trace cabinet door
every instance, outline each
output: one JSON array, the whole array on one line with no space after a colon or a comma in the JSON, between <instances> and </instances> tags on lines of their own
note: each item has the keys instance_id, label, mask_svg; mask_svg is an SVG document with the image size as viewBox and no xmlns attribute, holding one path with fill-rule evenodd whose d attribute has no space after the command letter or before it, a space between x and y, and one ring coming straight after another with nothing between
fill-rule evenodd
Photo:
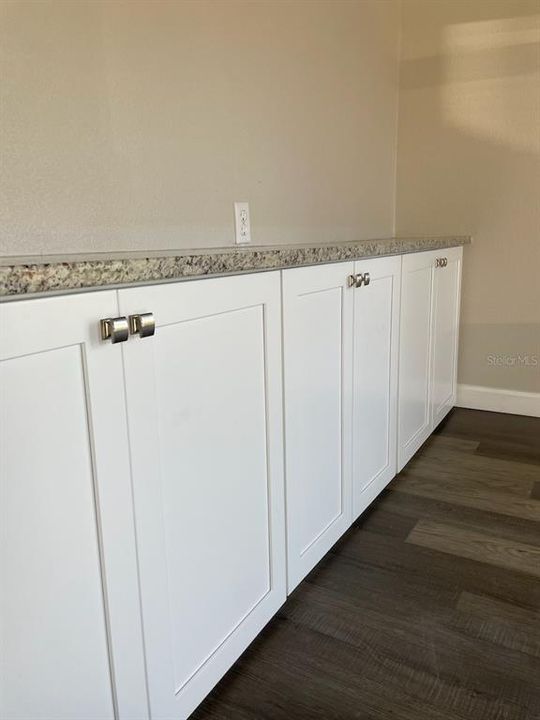
<instances>
[{"instance_id":1,"label":"cabinet door","mask_svg":"<svg viewBox=\"0 0 540 720\"><path fill-rule=\"evenodd\" d=\"M455 404L457 385L457 365L462 253L462 248L452 248L441 251L438 256L444 261L436 266L434 270L433 313L433 349L431 399L432 413L432 428L436 427Z\"/></svg>"},{"instance_id":2,"label":"cabinet door","mask_svg":"<svg viewBox=\"0 0 540 720\"><path fill-rule=\"evenodd\" d=\"M396 475L398 350L399 336L399 315L401 268L401 257L389 257L355 262L355 274L367 275L369 282L354 289L354 369L353 376L354 396L353 419L353 517L357 517Z\"/></svg>"},{"instance_id":3,"label":"cabinet door","mask_svg":"<svg viewBox=\"0 0 540 720\"><path fill-rule=\"evenodd\" d=\"M400 325L398 432L398 471L402 468L427 438L431 431L431 395L430 391L432 336L432 313L433 273L437 252L430 251L406 255L402 259L402 269Z\"/></svg>"},{"instance_id":4,"label":"cabinet door","mask_svg":"<svg viewBox=\"0 0 540 720\"><path fill-rule=\"evenodd\" d=\"M138 719L146 717L145 682L140 627L130 485L121 355L119 348L98 340L98 319L117 315L116 291L5 303L0 308L0 493L1 522L0 563L0 629L1 633L0 716L6 720L107 720L117 717Z\"/></svg>"},{"instance_id":5,"label":"cabinet door","mask_svg":"<svg viewBox=\"0 0 540 720\"><path fill-rule=\"evenodd\" d=\"M142 607L151 717L155 720L187 718L285 600L285 577L280 306L280 273L264 273L235 277L211 279L119 290L122 315L153 311L156 323L155 336L132 339L122 347L124 355Z\"/></svg>"},{"instance_id":6,"label":"cabinet door","mask_svg":"<svg viewBox=\"0 0 540 720\"><path fill-rule=\"evenodd\" d=\"M288 568L288 586L291 591L323 556L349 526L351 517L352 331L353 288L347 288L347 277L352 273L353 263L345 263L287 270L283 274L284 379Z\"/></svg>"}]
</instances>

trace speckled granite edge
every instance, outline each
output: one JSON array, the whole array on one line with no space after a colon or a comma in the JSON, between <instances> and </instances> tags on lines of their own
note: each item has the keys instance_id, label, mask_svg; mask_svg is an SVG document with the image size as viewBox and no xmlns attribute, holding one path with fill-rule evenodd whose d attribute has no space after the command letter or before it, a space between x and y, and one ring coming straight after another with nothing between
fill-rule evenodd
<instances>
[{"instance_id":1,"label":"speckled granite edge","mask_svg":"<svg viewBox=\"0 0 540 720\"><path fill-rule=\"evenodd\" d=\"M0 267L0 298L40 293L69 291L112 286L241 273L303 266L381 256L440 249L468 244L472 240L466 236L449 236L445 237L395 238L323 245L233 248L199 251L184 251L180 254L154 257L88 260L42 262L38 263L18 263Z\"/></svg>"}]
</instances>

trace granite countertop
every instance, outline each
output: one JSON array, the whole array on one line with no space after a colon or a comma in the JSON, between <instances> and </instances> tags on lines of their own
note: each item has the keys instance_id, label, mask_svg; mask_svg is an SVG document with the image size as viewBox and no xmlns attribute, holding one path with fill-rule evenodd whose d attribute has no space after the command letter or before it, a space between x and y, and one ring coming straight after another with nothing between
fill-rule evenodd
<instances>
[{"instance_id":1,"label":"granite countertop","mask_svg":"<svg viewBox=\"0 0 540 720\"><path fill-rule=\"evenodd\" d=\"M306 245L264 246L248 246L179 251L107 253L89 255L22 257L0 258L0 299L15 299L32 294L61 293L125 285L131 285L280 269L439 249L470 244L471 238L467 236L444 236L376 239L353 242Z\"/></svg>"}]
</instances>

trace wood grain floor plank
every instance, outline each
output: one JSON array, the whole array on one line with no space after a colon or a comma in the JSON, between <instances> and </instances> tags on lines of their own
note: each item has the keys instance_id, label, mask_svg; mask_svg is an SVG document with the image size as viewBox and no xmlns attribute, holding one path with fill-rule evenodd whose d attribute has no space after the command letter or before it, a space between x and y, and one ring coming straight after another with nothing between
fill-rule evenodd
<instances>
[{"instance_id":1,"label":"wood grain floor plank","mask_svg":"<svg viewBox=\"0 0 540 720\"><path fill-rule=\"evenodd\" d=\"M479 530L488 534L493 534L519 542L540 546L540 522L509 515L503 515L499 513L451 503L443 500L400 492L397 484L392 484L389 491L382 495L377 503L377 509L387 510L394 515L401 515L408 518L411 522L415 519L430 519Z\"/></svg>"},{"instance_id":2,"label":"wood grain floor plank","mask_svg":"<svg viewBox=\"0 0 540 720\"><path fill-rule=\"evenodd\" d=\"M257 705L257 720L288 720L292 718L320 720L389 720L393 718L416 720L420 717L429 720L453 720L459 716L433 703L428 705L405 687L396 684L391 694L384 694L384 686L388 686L388 679L372 679L372 659L347 644L280 617L271 623L271 632L256 640L256 653L249 649L246 658L241 658L235 673L229 673L213 694L224 693L231 706L243 707ZM207 719L203 707L193 715L193 720ZM524 720L517 705L512 719ZM249 672L244 675L248 664Z\"/></svg>"},{"instance_id":3,"label":"wood grain floor plank","mask_svg":"<svg viewBox=\"0 0 540 720\"><path fill-rule=\"evenodd\" d=\"M355 521L354 527L364 530L389 536L395 538L406 539L416 523L416 519L377 507L367 511Z\"/></svg>"},{"instance_id":4,"label":"wood grain floor plank","mask_svg":"<svg viewBox=\"0 0 540 720\"><path fill-rule=\"evenodd\" d=\"M540 439L537 447L530 445L523 445L515 443L504 443L488 440L482 440L475 451L475 454L488 457L522 463L540 465Z\"/></svg>"},{"instance_id":5,"label":"wood grain floor plank","mask_svg":"<svg viewBox=\"0 0 540 720\"><path fill-rule=\"evenodd\" d=\"M520 628L536 636L540 643L540 610L531 610L527 608L523 608L517 605L503 602L490 597L479 595L465 591L460 595L457 605L457 609L461 611L475 614L484 617L496 618L503 622L507 623Z\"/></svg>"},{"instance_id":6,"label":"wood grain floor plank","mask_svg":"<svg viewBox=\"0 0 540 720\"><path fill-rule=\"evenodd\" d=\"M454 606L462 590L489 595L509 603L516 603L523 607L535 608L540 607L540 583L537 577L482 562L475 559L462 558L405 542L396 542L389 538L366 531L350 532L334 558L331 553L312 571L307 580L355 594L361 603L368 602L367 597L379 594L378 603L389 603L391 607L400 602L403 613L409 602L427 608L435 607Z\"/></svg>"},{"instance_id":7,"label":"wood grain floor plank","mask_svg":"<svg viewBox=\"0 0 540 720\"><path fill-rule=\"evenodd\" d=\"M471 593L465 591L460 596L456 607L464 621L463 627L466 627L468 633L493 643L540 658L540 612L505 603L496 599ZM540 666L538 672L540 677Z\"/></svg>"},{"instance_id":8,"label":"wood grain floor plank","mask_svg":"<svg viewBox=\"0 0 540 720\"><path fill-rule=\"evenodd\" d=\"M438 450L438 449L464 453L475 453L481 441L475 439L449 436L442 434L432 434L422 446L422 455Z\"/></svg>"},{"instance_id":9,"label":"wood grain floor plank","mask_svg":"<svg viewBox=\"0 0 540 720\"><path fill-rule=\"evenodd\" d=\"M540 548L530 545L519 543L446 524L425 520L420 520L409 535L406 542L425 547L442 552L466 558L535 576L540 578Z\"/></svg>"},{"instance_id":10,"label":"wood grain floor plank","mask_svg":"<svg viewBox=\"0 0 540 720\"><path fill-rule=\"evenodd\" d=\"M520 497L528 497L534 483L539 481L540 475L540 469L536 464L518 463L504 459L481 456L475 453L468 453L458 452L437 446L431 446L411 460L402 474L405 478L410 475L432 479L436 479L441 485L451 478L454 484L457 480L462 484L472 484L480 490L494 491Z\"/></svg>"},{"instance_id":11,"label":"wood grain floor plank","mask_svg":"<svg viewBox=\"0 0 540 720\"><path fill-rule=\"evenodd\" d=\"M537 501L529 499L532 488L531 482L528 498L520 497L502 492L499 488L495 487L490 491L488 482L481 485L456 479L452 482L447 478L437 478L431 470L427 477L425 472L422 476L413 475L412 471L396 481L396 488L399 492L446 501L448 503L530 520L540 522L540 507Z\"/></svg>"},{"instance_id":12,"label":"wood grain floor plank","mask_svg":"<svg viewBox=\"0 0 540 720\"><path fill-rule=\"evenodd\" d=\"M377 658L374 668L384 675L391 671L400 682L405 682L415 672L423 675L426 698L436 692L445 706L455 700L452 688L458 686L466 691L459 702L468 706L478 694L493 698L493 711L497 699L501 695L521 704L530 697L529 690L540 670L540 660L528 666L519 653L494 654L492 644L454 630L449 620L456 613L452 607L445 612L427 613L418 606L415 617L406 616L399 612L389 613L374 601L369 609L363 604L359 607L354 598L314 585L284 608L283 612L289 619L352 645ZM469 668L479 666L472 677ZM540 708L540 688L536 697Z\"/></svg>"},{"instance_id":13,"label":"wood grain floor plank","mask_svg":"<svg viewBox=\"0 0 540 720\"><path fill-rule=\"evenodd\" d=\"M540 434L540 418L516 415L509 416L508 414L455 408L439 426L434 433L447 436L468 439L492 441L503 446L509 444L520 446L524 449L528 447L538 450Z\"/></svg>"},{"instance_id":14,"label":"wood grain floor plank","mask_svg":"<svg viewBox=\"0 0 540 720\"><path fill-rule=\"evenodd\" d=\"M538 696L526 686L509 688L512 698L505 698L500 686L491 686L492 692L481 692L453 683L447 686L442 678L417 666L413 654L409 665L385 654L385 648L378 645L375 633L358 647L289 620L285 626L289 634L285 640L291 643L291 652L286 655L292 666L300 662L307 682L319 682L322 688L318 708L322 708L329 718L333 709L339 718L404 718L414 720L421 718L450 718L489 720L502 710L508 718L526 718L528 703L538 707ZM278 665L283 659L277 656L271 657L271 651L266 647L266 657ZM286 708L295 718L297 710L293 704ZM426 654L433 653L433 648L426 647ZM343 696L336 692L341 685ZM311 717L307 714L299 717Z\"/></svg>"},{"instance_id":15,"label":"wood grain floor plank","mask_svg":"<svg viewBox=\"0 0 540 720\"><path fill-rule=\"evenodd\" d=\"M383 551L385 561L373 550L383 538L363 531L350 544L329 560L321 564L307 577L306 582L342 595L353 600L366 610L383 610L390 618L397 615L407 621L418 618L419 614L428 615L443 613L445 608L454 608L462 589L454 580L441 579L435 574L425 581L419 593L419 576L425 575L425 562L435 554L425 549L400 543L406 551L397 553ZM356 556L361 541L364 556L361 560Z\"/></svg>"}]
</instances>

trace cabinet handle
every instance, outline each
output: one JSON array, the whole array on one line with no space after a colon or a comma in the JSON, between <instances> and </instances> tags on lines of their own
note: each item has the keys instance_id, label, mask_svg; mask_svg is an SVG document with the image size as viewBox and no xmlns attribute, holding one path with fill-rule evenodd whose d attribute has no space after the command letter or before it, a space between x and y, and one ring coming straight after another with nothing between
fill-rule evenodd
<instances>
[{"instance_id":1,"label":"cabinet handle","mask_svg":"<svg viewBox=\"0 0 540 720\"><path fill-rule=\"evenodd\" d=\"M442 257L444 258L436 258L436 267L446 267L448 263L448 261L446 257Z\"/></svg>"},{"instance_id":2,"label":"cabinet handle","mask_svg":"<svg viewBox=\"0 0 540 720\"><path fill-rule=\"evenodd\" d=\"M349 275L347 281L348 286L351 287L358 288L362 286L362 285L366 286L370 284L370 272L360 273L353 275Z\"/></svg>"},{"instance_id":3,"label":"cabinet handle","mask_svg":"<svg viewBox=\"0 0 540 720\"><path fill-rule=\"evenodd\" d=\"M102 340L110 340L112 344L126 341L129 336L129 327L126 317L122 316L123 317L100 319L100 335Z\"/></svg>"},{"instance_id":4,"label":"cabinet handle","mask_svg":"<svg viewBox=\"0 0 540 720\"><path fill-rule=\"evenodd\" d=\"M140 314L129 315L129 329L131 334L137 334L142 338L152 336L155 334L155 321L153 313L144 313Z\"/></svg>"}]
</instances>

